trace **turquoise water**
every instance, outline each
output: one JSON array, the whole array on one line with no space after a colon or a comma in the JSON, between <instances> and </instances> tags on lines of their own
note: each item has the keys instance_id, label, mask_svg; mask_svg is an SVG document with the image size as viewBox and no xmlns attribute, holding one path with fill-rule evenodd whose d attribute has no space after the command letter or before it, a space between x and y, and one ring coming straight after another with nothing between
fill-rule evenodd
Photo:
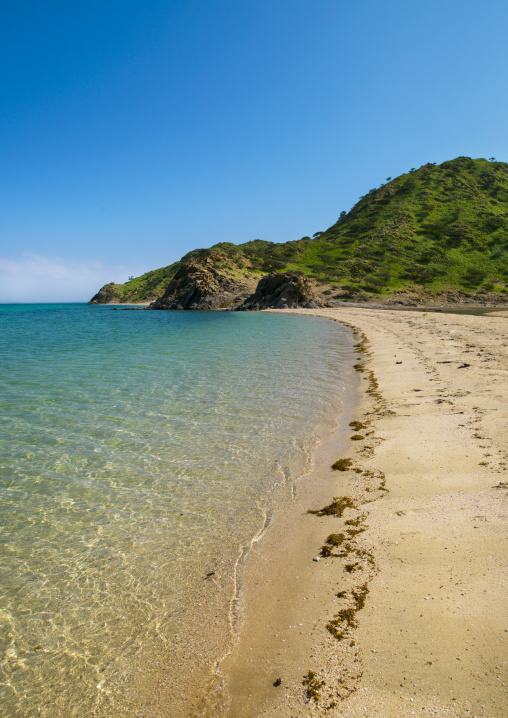
<instances>
[{"instance_id":1,"label":"turquoise water","mask_svg":"<svg viewBox=\"0 0 508 718\"><path fill-rule=\"evenodd\" d=\"M212 607L199 609L202 623L210 610L219 625L232 597L237 560L269 517L271 496L279 484L293 482L306 470L313 445L335 424L351 362L351 345L343 327L323 320L265 313L131 311L82 305L0 305L0 443L0 716L115 716L141 715L136 694L146 671L155 686L158 662L171 663L173 650L185 655L189 614L202 592L203 578L212 571L216 586Z\"/></svg>"}]
</instances>

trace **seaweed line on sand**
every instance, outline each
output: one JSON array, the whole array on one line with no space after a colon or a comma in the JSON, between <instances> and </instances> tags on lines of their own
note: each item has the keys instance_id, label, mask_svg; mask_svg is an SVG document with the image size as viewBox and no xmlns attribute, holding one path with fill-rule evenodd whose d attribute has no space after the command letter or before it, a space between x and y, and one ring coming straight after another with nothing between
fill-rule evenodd
<instances>
[{"instance_id":1,"label":"seaweed line on sand","mask_svg":"<svg viewBox=\"0 0 508 718\"><path fill-rule=\"evenodd\" d=\"M368 366L371 354L367 337L356 327L346 322L340 321L353 331L354 349L360 356L354 368L361 376L362 389L370 401L361 419L350 422L351 431L356 432L350 437L356 444L355 458L345 457L339 459L330 467L336 471L347 472L345 477L353 487L349 495L334 497L330 504L320 509L310 509L307 513L342 521L342 527L329 534L320 550L320 558L342 559L343 563L343 578L344 588L334 595L340 600L339 609L326 624L327 631L341 645L338 652L339 677L328 683L314 670L309 670L303 680L305 700L319 707L318 711L324 715L356 691L362 676L361 654L357 647L354 632L358 625L358 613L364 608L369 592L369 584L378 570L372 550L364 544L368 513L363 507L370 502L380 499L387 493L385 473L362 465L362 459L371 458L381 439L376 437L374 424L376 416L387 414L387 405L379 390L377 378Z\"/></svg>"}]
</instances>

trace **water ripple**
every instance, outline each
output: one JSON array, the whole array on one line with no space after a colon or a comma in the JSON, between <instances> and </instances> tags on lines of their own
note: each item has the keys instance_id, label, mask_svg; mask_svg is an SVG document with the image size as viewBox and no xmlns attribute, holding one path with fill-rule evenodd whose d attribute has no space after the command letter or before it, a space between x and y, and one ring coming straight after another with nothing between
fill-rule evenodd
<instances>
[{"instance_id":1,"label":"water ripple","mask_svg":"<svg viewBox=\"0 0 508 718\"><path fill-rule=\"evenodd\" d=\"M122 312L99 306L0 306L0 375L2 463L0 469L0 699L4 716L123 716L135 715L139 705L134 696L135 677L170 653L174 642L182 639L180 627L205 573L223 566L225 587L235 568L235 558L247 549L266 523L274 486L291 482L306 469L312 444L334 419L351 351L344 330L323 321L278 315L213 312ZM232 598L224 596L224 612Z\"/></svg>"}]
</instances>

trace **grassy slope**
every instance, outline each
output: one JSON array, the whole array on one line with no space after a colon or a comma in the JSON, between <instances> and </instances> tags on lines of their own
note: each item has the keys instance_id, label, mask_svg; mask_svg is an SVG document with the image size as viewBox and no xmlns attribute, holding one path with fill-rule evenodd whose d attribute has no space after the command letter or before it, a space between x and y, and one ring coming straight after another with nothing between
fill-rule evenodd
<instances>
[{"instance_id":1,"label":"grassy slope","mask_svg":"<svg viewBox=\"0 0 508 718\"><path fill-rule=\"evenodd\" d=\"M123 284L115 284L112 294L115 299L122 303L147 302L153 301L163 294L170 281L180 266L182 262L177 262L169 266L152 271L131 280Z\"/></svg>"},{"instance_id":2,"label":"grassy slope","mask_svg":"<svg viewBox=\"0 0 508 718\"><path fill-rule=\"evenodd\" d=\"M474 290L482 286L491 290L494 286L503 287L508 278L508 164L458 157L439 166L428 164L417 170L403 175L364 196L351 211L312 243L298 258L298 268L319 278L337 281L373 291L422 285L431 290L450 288Z\"/></svg>"},{"instance_id":3,"label":"grassy slope","mask_svg":"<svg viewBox=\"0 0 508 718\"><path fill-rule=\"evenodd\" d=\"M295 241L279 244L258 240L238 245L222 242L211 249L220 249L222 268L248 275L286 269L300 271L321 282L350 289L354 293L385 294L397 289L421 287L431 291L454 289L470 292L481 290L508 292L508 189L508 164L461 157L439 165L427 164L368 192L353 208L325 232ZM122 301L140 301L151 292L164 289L180 262L122 285ZM195 250L181 260L198 255L206 250Z\"/></svg>"}]
</instances>

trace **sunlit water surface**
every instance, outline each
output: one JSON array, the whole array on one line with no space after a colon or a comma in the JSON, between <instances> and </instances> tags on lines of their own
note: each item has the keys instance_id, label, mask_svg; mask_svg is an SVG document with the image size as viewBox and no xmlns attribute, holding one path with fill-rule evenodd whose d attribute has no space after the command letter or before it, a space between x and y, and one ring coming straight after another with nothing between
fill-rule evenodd
<instances>
[{"instance_id":1,"label":"sunlit water surface","mask_svg":"<svg viewBox=\"0 0 508 718\"><path fill-rule=\"evenodd\" d=\"M262 526L275 488L282 482L293 482L305 471L312 446L335 424L351 360L351 345L343 327L323 320L265 313L131 311L81 305L5 305L0 307L0 434L2 457L0 476L0 716L24 716L127 716L134 714L128 688L131 673L171 649L172 640L185 641L178 630L207 571L217 570L219 556L226 568Z\"/></svg>"}]
</instances>

